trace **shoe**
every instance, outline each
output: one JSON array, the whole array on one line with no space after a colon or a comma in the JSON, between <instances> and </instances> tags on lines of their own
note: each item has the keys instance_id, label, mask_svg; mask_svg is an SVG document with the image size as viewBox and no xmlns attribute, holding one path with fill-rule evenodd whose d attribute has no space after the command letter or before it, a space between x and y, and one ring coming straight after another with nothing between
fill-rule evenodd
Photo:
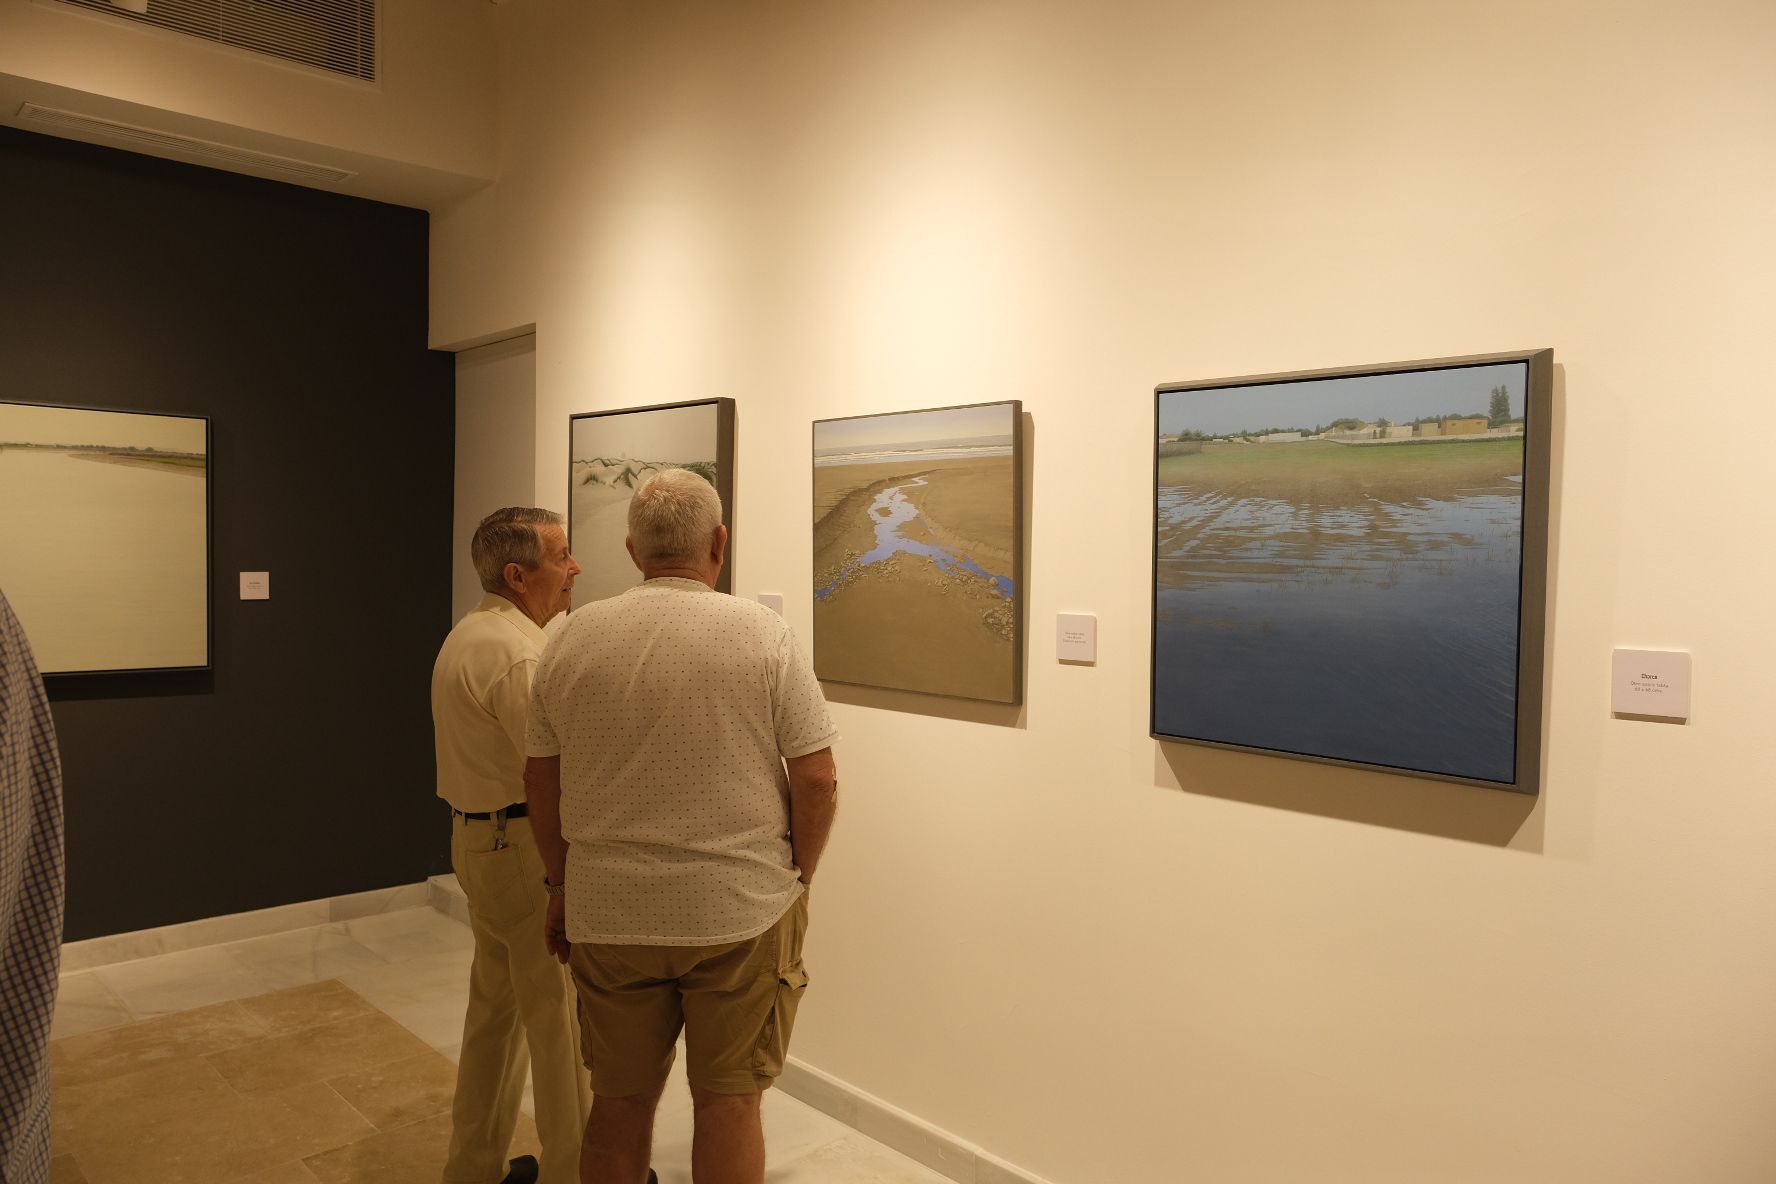
<instances>
[{"instance_id":1,"label":"shoe","mask_svg":"<svg viewBox=\"0 0 1776 1184\"><path fill-rule=\"evenodd\" d=\"M647 1184L658 1184L658 1178L654 1170L650 1167L648 1175Z\"/></svg>"},{"instance_id":2,"label":"shoe","mask_svg":"<svg viewBox=\"0 0 1776 1184\"><path fill-rule=\"evenodd\" d=\"M511 1160L508 1172L500 1184L535 1184L538 1178L539 1166L537 1159L530 1155L522 1155Z\"/></svg>"}]
</instances>

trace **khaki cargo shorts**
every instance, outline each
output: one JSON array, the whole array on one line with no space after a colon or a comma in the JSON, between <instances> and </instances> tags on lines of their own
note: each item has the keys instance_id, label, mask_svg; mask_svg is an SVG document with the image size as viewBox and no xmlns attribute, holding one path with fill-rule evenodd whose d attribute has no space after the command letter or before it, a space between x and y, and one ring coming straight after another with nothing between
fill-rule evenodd
<instances>
[{"instance_id":1,"label":"khaki cargo shorts","mask_svg":"<svg viewBox=\"0 0 1776 1184\"><path fill-rule=\"evenodd\" d=\"M595 1095L626 1097L650 1092L662 1085L672 1067L679 1031L685 1032L688 1081L699 1088L722 1094L755 1094L769 1088L781 1073L799 1002L808 982L801 957L808 916L808 899L805 891L770 930L743 942L706 947L573 944L570 966L578 997L583 1056Z\"/></svg>"}]
</instances>

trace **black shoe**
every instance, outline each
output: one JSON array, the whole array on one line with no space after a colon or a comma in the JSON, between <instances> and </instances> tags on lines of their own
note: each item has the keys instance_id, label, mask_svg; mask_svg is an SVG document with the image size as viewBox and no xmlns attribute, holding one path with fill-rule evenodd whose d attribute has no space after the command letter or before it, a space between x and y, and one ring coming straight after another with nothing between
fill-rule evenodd
<instances>
[{"instance_id":1,"label":"black shoe","mask_svg":"<svg viewBox=\"0 0 1776 1184\"><path fill-rule=\"evenodd\" d=\"M658 1178L654 1170L650 1168L648 1175L647 1184L658 1184Z\"/></svg>"},{"instance_id":2,"label":"black shoe","mask_svg":"<svg viewBox=\"0 0 1776 1184\"><path fill-rule=\"evenodd\" d=\"M539 1168L537 1159L530 1155L522 1155L511 1160L508 1172L500 1184L534 1184L538 1178Z\"/></svg>"}]
</instances>

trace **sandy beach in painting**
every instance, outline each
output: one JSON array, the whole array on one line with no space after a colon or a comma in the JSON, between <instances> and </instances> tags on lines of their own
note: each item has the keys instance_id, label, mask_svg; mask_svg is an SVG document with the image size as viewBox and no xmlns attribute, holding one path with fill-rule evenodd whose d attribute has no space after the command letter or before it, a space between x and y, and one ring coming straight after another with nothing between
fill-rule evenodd
<instances>
[{"instance_id":1,"label":"sandy beach in painting","mask_svg":"<svg viewBox=\"0 0 1776 1184\"><path fill-rule=\"evenodd\" d=\"M1016 641L1013 458L1002 455L817 466L814 476L814 538L816 667L821 678L844 682L917 689L932 693L1003 701L1015 698L1013 647Z\"/></svg>"}]
</instances>

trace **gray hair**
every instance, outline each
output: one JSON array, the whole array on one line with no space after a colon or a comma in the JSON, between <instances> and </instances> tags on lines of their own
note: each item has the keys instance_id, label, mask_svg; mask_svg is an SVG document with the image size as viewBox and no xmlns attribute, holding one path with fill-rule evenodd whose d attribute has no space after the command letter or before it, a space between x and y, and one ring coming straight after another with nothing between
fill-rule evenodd
<instances>
[{"instance_id":1,"label":"gray hair","mask_svg":"<svg viewBox=\"0 0 1776 1184\"><path fill-rule=\"evenodd\" d=\"M681 468L669 468L658 471L639 486L630 504L627 519L629 536L637 558L646 563L668 560L697 560L706 554L716 531L722 524L722 508L719 495L709 480L696 472Z\"/></svg>"},{"instance_id":2,"label":"gray hair","mask_svg":"<svg viewBox=\"0 0 1776 1184\"><path fill-rule=\"evenodd\" d=\"M543 560L540 528L547 525L561 526L564 520L561 514L537 507L507 507L495 511L480 522L471 541L471 559L484 592L499 592L505 589L504 571L507 564L516 563L527 572L535 570Z\"/></svg>"}]
</instances>

